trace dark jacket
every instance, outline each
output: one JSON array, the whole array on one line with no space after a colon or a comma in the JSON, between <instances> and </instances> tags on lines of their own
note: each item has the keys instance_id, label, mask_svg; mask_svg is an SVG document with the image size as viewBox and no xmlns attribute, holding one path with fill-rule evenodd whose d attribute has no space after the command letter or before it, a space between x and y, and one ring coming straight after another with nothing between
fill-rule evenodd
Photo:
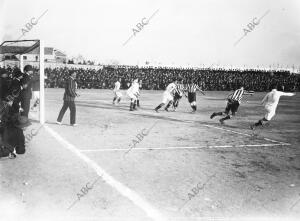
<instances>
[{"instance_id":1,"label":"dark jacket","mask_svg":"<svg viewBox=\"0 0 300 221\"><path fill-rule=\"evenodd\" d=\"M76 96L77 96L76 91L76 84L75 80L70 77L67 81L65 85L65 91L63 99L65 101L74 101Z\"/></svg>"},{"instance_id":2,"label":"dark jacket","mask_svg":"<svg viewBox=\"0 0 300 221\"><path fill-rule=\"evenodd\" d=\"M4 100L8 92L9 87L9 83L10 83L8 79L9 78L6 78L0 77L0 100Z\"/></svg>"},{"instance_id":3,"label":"dark jacket","mask_svg":"<svg viewBox=\"0 0 300 221\"><path fill-rule=\"evenodd\" d=\"M23 88L21 92L21 97L24 99L30 99L32 97L32 93L31 89L32 87L31 82L31 78L28 74L24 73L23 73L22 77L21 82Z\"/></svg>"}]
</instances>

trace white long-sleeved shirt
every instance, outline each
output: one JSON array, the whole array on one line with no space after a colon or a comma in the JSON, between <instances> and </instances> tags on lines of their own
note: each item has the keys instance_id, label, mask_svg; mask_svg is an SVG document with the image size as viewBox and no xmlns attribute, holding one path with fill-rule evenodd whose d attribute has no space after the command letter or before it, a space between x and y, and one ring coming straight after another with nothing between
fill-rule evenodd
<instances>
[{"instance_id":1,"label":"white long-sleeved shirt","mask_svg":"<svg viewBox=\"0 0 300 221\"><path fill-rule=\"evenodd\" d=\"M116 83L115 81L115 86L113 91L116 92L118 92L120 89L120 85L121 85L119 81L117 81Z\"/></svg>"},{"instance_id":2,"label":"white long-sleeved shirt","mask_svg":"<svg viewBox=\"0 0 300 221\"><path fill-rule=\"evenodd\" d=\"M275 89L274 89L270 92L263 98L262 103L265 107L266 108L272 108L276 109L277 106L279 102L280 97L283 96L292 96L296 95L293 93L289 93L278 91Z\"/></svg>"},{"instance_id":3,"label":"white long-sleeved shirt","mask_svg":"<svg viewBox=\"0 0 300 221\"><path fill-rule=\"evenodd\" d=\"M170 83L167 87L166 86L165 93L167 93L171 95L172 95L174 91L176 88L176 84L175 83Z\"/></svg>"},{"instance_id":4,"label":"white long-sleeved shirt","mask_svg":"<svg viewBox=\"0 0 300 221\"><path fill-rule=\"evenodd\" d=\"M140 95L139 90L139 83L136 81L135 80L127 91L127 93L130 93L136 95L134 96L139 96Z\"/></svg>"}]
</instances>

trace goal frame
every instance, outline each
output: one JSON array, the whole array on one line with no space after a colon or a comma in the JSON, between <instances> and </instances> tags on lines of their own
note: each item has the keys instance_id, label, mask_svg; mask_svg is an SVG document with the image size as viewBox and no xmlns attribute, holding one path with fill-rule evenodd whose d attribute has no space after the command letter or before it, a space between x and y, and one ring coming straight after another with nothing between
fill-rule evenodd
<instances>
[{"instance_id":1,"label":"goal frame","mask_svg":"<svg viewBox=\"0 0 300 221\"><path fill-rule=\"evenodd\" d=\"M3 44L12 43L10 44L21 42L27 42L31 41L36 43L32 45L34 45L38 43L39 51L39 67L40 85L40 100L39 105L40 109L39 114L39 121L42 126L45 122L45 93L44 86L45 88L44 82L45 78L44 73L45 75L44 67L45 69L44 60L44 41L40 39L29 39L25 40L17 40L3 41L0 46L1 47L6 45ZM17 53L15 54L20 55L19 64L20 69L23 74L24 63L23 54L25 54L30 51L26 50L25 52L21 53Z\"/></svg>"}]
</instances>

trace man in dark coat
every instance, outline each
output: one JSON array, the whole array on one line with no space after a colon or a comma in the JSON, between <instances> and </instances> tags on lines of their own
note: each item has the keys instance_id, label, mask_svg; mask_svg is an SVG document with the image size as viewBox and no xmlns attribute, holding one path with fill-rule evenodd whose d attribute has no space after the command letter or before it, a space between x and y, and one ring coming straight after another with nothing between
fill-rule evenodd
<instances>
[{"instance_id":1,"label":"man in dark coat","mask_svg":"<svg viewBox=\"0 0 300 221\"><path fill-rule=\"evenodd\" d=\"M8 92L9 84L10 83L8 78L8 74L4 72L3 72L1 73L0 74L0 101L5 99L6 96Z\"/></svg>"},{"instance_id":2,"label":"man in dark coat","mask_svg":"<svg viewBox=\"0 0 300 221\"><path fill-rule=\"evenodd\" d=\"M62 120L65 113L68 108L70 109L70 122L71 126L77 126L76 121L76 114L75 97L79 95L76 94L76 91L77 85L75 81L76 76L76 72L71 72L70 76L65 85L65 91L63 99L64 101L63 106L61 109L56 123L60 125Z\"/></svg>"},{"instance_id":3,"label":"man in dark coat","mask_svg":"<svg viewBox=\"0 0 300 221\"><path fill-rule=\"evenodd\" d=\"M21 83L23 88L20 95L21 107L23 109L23 113L22 111L21 116L24 116L28 118L29 111L30 107L30 100L32 96L31 85L31 76L33 73L33 69L31 65L26 65L24 68L23 78L21 79Z\"/></svg>"}]
</instances>

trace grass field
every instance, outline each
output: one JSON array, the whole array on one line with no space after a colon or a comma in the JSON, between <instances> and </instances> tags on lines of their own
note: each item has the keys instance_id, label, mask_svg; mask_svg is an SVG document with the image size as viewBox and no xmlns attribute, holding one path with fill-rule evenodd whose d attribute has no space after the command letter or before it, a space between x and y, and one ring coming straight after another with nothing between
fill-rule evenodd
<instances>
[{"instance_id":1,"label":"grass field","mask_svg":"<svg viewBox=\"0 0 300 221\"><path fill-rule=\"evenodd\" d=\"M80 90L81 95L77 100L77 127L69 127L69 110L65 115L62 126L54 124L62 104L63 89L46 89L46 123L28 143L26 155L19 155L15 160L0 160L1 172L0 207L2 220L240 220L248 218L253 221L261 218L267 220L290 220L300 216L300 140L299 136L300 122L300 96L282 97L277 110L277 114L269 126L253 131L249 129L249 125L264 116L264 108L259 104L265 93L256 93L251 97L246 97L240 107L236 117L221 125L217 118L212 120L209 117L212 112L225 110L227 92L206 92L206 96L197 95L198 110L193 115L186 99L182 99L176 112L166 112L162 109L159 113L152 111L162 100L162 91L141 91L141 108L137 111L129 112L129 100L124 97L119 106L112 105L113 93L109 90ZM26 129L25 134L36 131L39 126L36 120L32 120L32 125ZM33 119L38 112L32 112ZM141 132L148 135L140 137Z\"/></svg>"}]
</instances>

